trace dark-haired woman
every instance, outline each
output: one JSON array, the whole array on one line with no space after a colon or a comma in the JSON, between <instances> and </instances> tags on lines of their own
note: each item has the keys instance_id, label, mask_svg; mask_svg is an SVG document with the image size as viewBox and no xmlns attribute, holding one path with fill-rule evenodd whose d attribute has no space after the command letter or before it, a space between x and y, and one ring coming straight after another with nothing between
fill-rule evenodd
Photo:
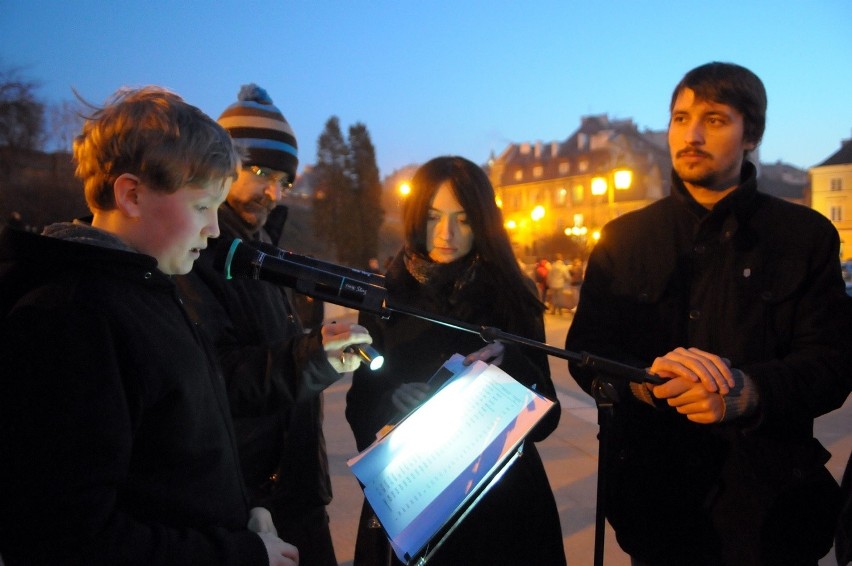
<instances>
[{"instance_id":1,"label":"dark-haired woman","mask_svg":"<svg viewBox=\"0 0 852 566\"><path fill-rule=\"evenodd\" d=\"M522 273L513 254L491 184L481 168L463 157L438 157L420 167L411 181L412 189L404 209L404 245L386 272L386 284L392 304L401 305L471 324L488 326L543 342L545 338L543 318L544 305L539 301L534 283ZM432 393L426 382L439 367L456 352L467 356L466 363L481 360L497 365L514 378L556 402L546 354L510 343L486 343L478 336L410 316L395 313L387 320L363 313L358 322L369 329L375 347L386 356L384 366L377 372L361 369L355 372L347 400L346 414L360 451L368 447L382 427L410 411ZM558 425L560 414L558 404L531 433L520 457L430 559L430 565L565 564L561 528L554 497L534 442L546 438ZM355 565L388 564L387 540L365 501L355 553Z\"/></svg>"}]
</instances>

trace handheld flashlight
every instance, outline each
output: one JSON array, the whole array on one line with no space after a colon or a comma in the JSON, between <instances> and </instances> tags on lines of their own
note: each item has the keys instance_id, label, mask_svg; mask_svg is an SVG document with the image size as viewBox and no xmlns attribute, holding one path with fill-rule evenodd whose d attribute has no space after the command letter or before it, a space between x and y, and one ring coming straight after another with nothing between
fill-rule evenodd
<instances>
[{"instance_id":1,"label":"handheld flashlight","mask_svg":"<svg viewBox=\"0 0 852 566\"><path fill-rule=\"evenodd\" d=\"M371 370L376 370L382 367L384 360L383 356L371 346L367 344L357 344L359 345L354 345L347 349L347 351L358 354L361 359L366 363Z\"/></svg>"}]
</instances>

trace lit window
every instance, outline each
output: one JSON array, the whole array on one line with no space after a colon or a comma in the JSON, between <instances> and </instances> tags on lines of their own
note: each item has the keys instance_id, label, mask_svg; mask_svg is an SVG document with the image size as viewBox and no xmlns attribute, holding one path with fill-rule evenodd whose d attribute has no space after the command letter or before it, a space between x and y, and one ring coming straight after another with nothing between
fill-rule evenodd
<instances>
[{"instance_id":1,"label":"lit window","mask_svg":"<svg viewBox=\"0 0 852 566\"><path fill-rule=\"evenodd\" d=\"M842 179L840 178L832 178L830 181L830 190L833 191L841 191L842 189Z\"/></svg>"},{"instance_id":2,"label":"lit window","mask_svg":"<svg viewBox=\"0 0 852 566\"><path fill-rule=\"evenodd\" d=\"M515 173L514 177L516 181L519 181L523 179L523 170L521 169L519 169L515 171Z\"/></svg>"},{"instance_id":3,"label":"lit window","mask_svg":"<svg viewBox=\"0 0 852 566\"><path fill-rule=\"evenodd\" d=\"M543 173L543 166L539 165L535 165L533 169L533 176L534 178L538 178L542 177Z\"/></svg>"},{"instance_id":4,"label":"lit window","mask_svg":"<svg viewBox=\"0 0 852 566\"><path fill-rule=\"evenodd\" d=\"M832 221L838 223L843 221L842 214L842 206L830 206L830 217Z\"/></svg>"},{"instance_id":5,"label":"lit window","mask_svg":"<svg viewBox=\"0 0 852 566\"><path fill-rule=\"evenodd\" d=\"M559 174L561 175L565 175L569 173L570 171L570 163L566 161L559 164Z\"/></svg>"},{"instance_id":6,"label":"lit window","mask_svg":"<svg viewBox=\"0 0 852 566\"><path fill-rule=\"evenodd\" d=\"M580 172L584 172L588 169L589 165L589 161L584 159L579 162L578 167L578 168Z\"/></svg>"}]
</instances>

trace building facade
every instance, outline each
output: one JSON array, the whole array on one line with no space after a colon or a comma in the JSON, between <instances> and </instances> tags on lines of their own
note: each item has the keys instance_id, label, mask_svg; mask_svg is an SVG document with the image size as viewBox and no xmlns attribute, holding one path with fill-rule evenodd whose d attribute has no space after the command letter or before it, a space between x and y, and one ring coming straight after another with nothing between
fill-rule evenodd
<instances>
[{"instance_id":1,"label":"building facade","mask_svg":"<svg viewBox=\"0 0 852 566\"><path fill-rule=\"evenodd\" d=\"M809 170L811 193L811 206L831 220L838 230L841 241L841 260L852 260L852 139L842 141L841 148L823 162Z\"/></svg>"},{"instance_id":2,"label":"building facade","mask_svg":"<svg viewBox=\"0 0 852 566\"><path fill-rule=\"evenodd\" d=\"M603 225L614 217L644 206L668 193L668 179L671 163L666 144L666 131L640 131L630 119L612 120L606 115L582 116L580 128L563 141L510 144L499 156L491 158L486 168L493 185L517 256L528 262L537 257L551 257L557 253L570 257L585 257Z\"/></svg>"}]
</instances>

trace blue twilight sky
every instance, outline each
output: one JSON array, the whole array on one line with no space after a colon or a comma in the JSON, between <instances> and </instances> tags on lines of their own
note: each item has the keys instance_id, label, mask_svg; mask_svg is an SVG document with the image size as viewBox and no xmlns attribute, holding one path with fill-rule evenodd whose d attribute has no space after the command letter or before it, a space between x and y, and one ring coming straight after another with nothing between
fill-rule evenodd
<instances>
[{"instance_id":1,"label":"blue twilight sky","mask_svg":"<svg viewBox=\"0 0 852 566\"><path fill-rule=\"evenodd\" d=\"M353 123L363 122L371 133L382 177L400 167L452 152L484 164L492 150L497 155L511 142L562 141L577 128L583 115L607 113L611 118L632 118L640 128L665 129L671 90L686 71L711 60L732 61L753 69L765 82L769 95L768 126L761 149L761 161L782 161L807 169L838 150L842 139L852 138L852 0L715 0L711 2L521 0L314 0L242 1L0 0L0 66L22 68L24 76L42 82L39 93L47 103L73 98L72 87L89 101L101 103L120 85L158 84L171 88L215 118L234 100L241 84L255 82L266 89L296 131L302 164L315 162L317 139L330 115L338 116L345 134Z\"/></svg>"}]
</instances>

